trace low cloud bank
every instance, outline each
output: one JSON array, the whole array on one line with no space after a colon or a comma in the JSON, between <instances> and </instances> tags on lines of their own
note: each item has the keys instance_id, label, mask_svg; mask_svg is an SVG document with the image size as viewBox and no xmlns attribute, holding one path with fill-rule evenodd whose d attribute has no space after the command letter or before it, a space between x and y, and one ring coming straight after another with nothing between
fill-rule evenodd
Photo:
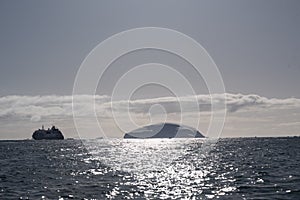
<instances>
[{"instance_id":1,"label":"low cloud bank","mask_svg":"<svg viewBox=\"0 0 300 200\"><path fill-rule=\"evenodd\" d=\"M198 112L198 110L206 112L211 110L211 95L206 95L188 96L176 98L177 97L166 97L147 99L142 99L126 101L117 101L111 102L110 97L97 95L93 96L85 95L74 96L76 103L74 106L75 110L83 117L92 117L95 111L99 117L110 117L110 111L112 107L117 112L127 112L128 104L130 112L139 114L142 113L147 114L152 105L159 104L164 107L167 113L180 113L181 111L179 104L184 105L184 112ZM72 106L72 100L73 96L64 96L50 95L48 96L8 96L0 97L0 119L28 119L34 122L40 121L41 119L56 118L61 119L73 117ZM258 109L258 111L264 109L281 109L300 108L300 99L294 98L279 99L273 98L268 98L253 94L246 95L242 94L228 94L227 92L226 97L227 112L235 112L246 111L250 109ZM214 100L219 101L223 101L222 95L214 94ZM95 107L89 103L92 98L95 102Z\"/></svg>"}]
</instances>

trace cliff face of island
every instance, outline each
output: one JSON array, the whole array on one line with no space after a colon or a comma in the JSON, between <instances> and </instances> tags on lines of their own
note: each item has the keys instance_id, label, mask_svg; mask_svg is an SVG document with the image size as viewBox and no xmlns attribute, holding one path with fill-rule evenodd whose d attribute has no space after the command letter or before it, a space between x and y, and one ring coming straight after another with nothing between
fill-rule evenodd
<instances>
[{"instance_id":1,"label":"cliff face of island","mask_svg":"<svg viewBox=\"0 0 300 200\"><path fill-rule=\"evenodd\" d=\"M32 136L33 139L38 140L63 140L64 138L63 134L62 133L59 129L55 128L55 126L51 126L53 127L50 129L45 130L43 126L42 129L39 129L34 132Z\"/></svg>"},{"instance_id":2,"label":"cliff face of island","mask_svg":"<svg viewBox=\"0 0 300 200\"><path fill-rule=\"evenodd\" d=\"M134 139L134 138L138 139L155 138L204 138L204 136L197 130L193 128L186 126L176 124L168 123L163 123L159 124L156 124L147 126L137 129L125 134L124 138L130 139Z\"/></svg>"}]
</instances>

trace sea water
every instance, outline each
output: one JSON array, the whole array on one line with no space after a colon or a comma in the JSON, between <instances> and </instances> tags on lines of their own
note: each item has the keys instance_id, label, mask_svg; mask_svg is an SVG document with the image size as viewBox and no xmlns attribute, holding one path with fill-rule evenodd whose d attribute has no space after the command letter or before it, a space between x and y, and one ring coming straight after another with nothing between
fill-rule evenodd
<instances>
[{"instance_id":1,"label":"sea water","mask_svg":"<svg viewBox=\"0 0 300 200\"><path fill-rule=\"evenodd\" d=\"M291 137L289 138L244 138L222 139L208 148L203 148L205 141L201 139L167 139L125 140L121 139L85 140L37 141L30 140L16 141L0 141L0 199L216 199L300 199L300 137Z\"/></svg>"}]
</instances>

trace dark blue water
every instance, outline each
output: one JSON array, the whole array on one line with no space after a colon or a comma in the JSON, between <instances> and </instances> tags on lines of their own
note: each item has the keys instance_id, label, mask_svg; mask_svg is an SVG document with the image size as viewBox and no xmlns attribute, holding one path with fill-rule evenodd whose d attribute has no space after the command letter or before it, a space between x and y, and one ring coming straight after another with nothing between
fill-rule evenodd
<instances>
[{"instance_id":1,"label":"dark blue water","mask_svg":"<svg viewBox=\"0 0 300 200\"><path fill-rule=\"evenodd\" d=\"M83 142L79 140L49 141L0 141L0 199L104 199L108 198L123 199L137 198L142 199L212 199L216 198L223 199L300 199L300 138L255 138L233 139L222 139L206 153L202 151L203 140L180 140L176 139L158 140L111 140L87 141Z\"/></svg>"}]
</instances>

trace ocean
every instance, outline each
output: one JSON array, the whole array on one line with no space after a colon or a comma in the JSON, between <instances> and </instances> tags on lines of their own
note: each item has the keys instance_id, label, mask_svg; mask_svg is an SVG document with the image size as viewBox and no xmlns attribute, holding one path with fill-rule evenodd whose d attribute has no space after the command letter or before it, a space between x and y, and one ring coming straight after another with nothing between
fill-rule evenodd
<instances>
[{"instance_id":1,"label":"ocean","mask_svg":"<svg viewBox=\"0 0 300 200\"><path fill-rule=\"evenodd\" d=\"M12 141L0 141L0 199L218 199L300 199L300 137L287 137L285 138L243 138L221 139L215 144L206 144L205 139L155 139L141 140L137 139L131 140L114 139L43 141L26 140Z\"/></svg>"}]
</instances>

